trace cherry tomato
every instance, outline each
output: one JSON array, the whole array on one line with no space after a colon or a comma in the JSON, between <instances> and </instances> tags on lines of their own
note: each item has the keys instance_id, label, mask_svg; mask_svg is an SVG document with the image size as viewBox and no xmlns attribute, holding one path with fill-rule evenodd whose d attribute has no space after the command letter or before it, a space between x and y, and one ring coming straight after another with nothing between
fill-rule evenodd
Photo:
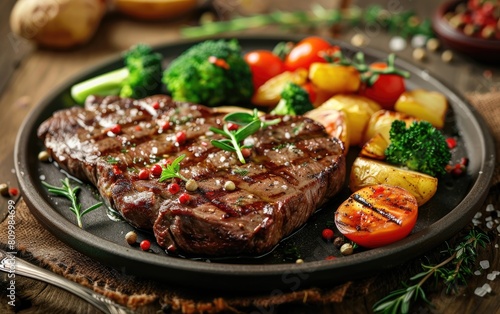
<instances>
[{"instance_id":1,"label":"cherry tomato","mask_svg":"<svg viewBox=\"0 0 500 314\"><path fill-rule=\"evenodd\" d=\"M405 189L398 187L383 185L376 185L363 188L352 194L345 202L340 205L335 214L335 223L338 229L345 237L361 246L368 248L374 248L384 246L404 238L410 233L416 222L418 214L418 205L415 197Z\"/></svg>"},{"instance_id":2,"label":"cherry tomato","mask_svg":"<svg viewBox=\"0 0 500 314\"><path fill-rule=\"evenodd\" d=\"M271 78L285 71L285 67L283 61L277 56L270 51L264 50L256 50L245 54L244 58L251 70L254 88L255 90L262 85Z\"/></svg>"},{"instance_id":3,"label":"cherry tomato","mask_svg":"<svg viewBox=\"0 0 500 314\"><path fill-rule=\"evenodd\" d=\"M394 74L380 74L378 78L372 86L366 86L362 87L360 93L364 96L369 98L375 101L380 104L383 108L389 110L393 110L396 102L402 93L406 91L405 83L405 79L401 76ZM384 63L375 63L369 66L375 69L383 69L388 66Z\"/></svg>"},{"instance_id":4,"label":"cherry tomato","mask_svg":"<svg viewBox=\"0 0 500 314\"><path fill-rule=\"evenodd\" d=\"M287 56L285 60L285 65L287 70L293 71L297 69L302 68L308 70L311 64L315 62L326 62L326 60L321 56L321 52L324 51L332 52L332 49L336 50L340 49L337 47L332 45L327 41L319 37L313 36L304 39L300 41L295 45Z\"/></svg>"},{"instance_id":5,"label":"cherry tomato","mask_svg":"<svg viewBox=\"0 0 500 314\"><path fill-rule=\"evenodd\" d=\"M309 82L305 84L302 87L308 92L310 101L314 104L317 98L317 94L312 83Z\"/></svg>"}]
</instances>

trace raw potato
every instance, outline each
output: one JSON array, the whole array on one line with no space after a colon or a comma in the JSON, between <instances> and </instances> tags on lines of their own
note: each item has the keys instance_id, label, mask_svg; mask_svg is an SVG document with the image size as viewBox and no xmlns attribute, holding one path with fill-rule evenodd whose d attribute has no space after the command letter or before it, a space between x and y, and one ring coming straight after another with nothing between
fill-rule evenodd
<instances>
[{"instance_id":1,"label":"raw potato","mask_svg":"<svg viewBox=\"0 0 500 314\"><path fill-rule=\"evenodd\" d=\"M349 182L349 187L353 192L367 186L371 186L379 184L383 184L401 187L410 192L417 200L418 205L421 206L434 196L437 190L438 180L437 178L418 172L405 169L375 160L361 157L357 157L352 165Z\"/></svg>"},{"instance_id":2,"label":"raw potato","mask_svg":"<svg viewBox=\"0 0 500 314\"><path fill-rule=\"evenodd\" d=\"M360 75L357 69L351 66L346 66L328 63L320 63L319 62L311 64L309 71L309 78L313 85L314 85L319 89L335 94L342 93L349 93L356 92L360 86Z\"/></svg>"},{"instance_id":3,"label":"raw potato","mask_svg":"<svg viewBox=\"0 0 500 314\"><path fill-rule=\"evenodd\" d=\"M157 20L177 17L183 15L197 7L198 1L196 0L114 0L115 8L122 13L134 18L146 20Z\"/></svg>"},{"instance_id":4,"label":"raw potato","mask_svg":"<svg viewBox=\"0 0 500 314\"><path fill-rule=\"evenodd\" d=\"M350 145L353 146L362 144L363 136L370 117L381 108L377 103L365 97L357 95L346 95L340 94L332 97L318 108L329 109L333 109L342 111L346 114L348 122L349 138Z\"/></svg>"},{"instance_id":5,"label":"raw potato","mask_svg":"<svg viewBox=\"0 0 500 314\"><path fill-rule=\"evenodd\" d=\"M376 112L370 117L362 142L365 143L378 134L380 134L389 144L390 140L389 133L392 123L395 120L402 120L406 122L407 127L417 119L406 114L389 110L381 110Z\"/></svg>"},{"instance_id":6,"label":"raw potato","mask_svg":"<svg viewBox=\"0 0 500 314\"><path fill-rule=\"evenodd\" d=\"M267 81L256 90L252 98L252 103L259 106L264 106L271 107L277 105L277 104L281 98L281 94L283 90L287 83L292 82L298 85L305 85L307 78L307 70L303 69L299 69L295 71L286 71L278 75L273 77Z\"/></svg>"},{"instance_id":7,"label":"raw potato","mask_svg":"<svg viewBox=\"0 0 500 314\"><path fill-rule=\"evenodd\" d=\"M325 128L328 134L332 137L338 138L343 142L344 146L344 154L347 154L350 145L349 140L349 130L348 121L346 116L344 112L339 110L333 109L323 108L319 107L312 110L306 113L305 116L310 118L322 124Z\"/></svg>"},{"instance_id":8,"label":"raw potato","mask_svg":"<svg viewBox=\"0 0 500 314\"><path fill-rule=\"evenodd\" d=\"M107 9L104 0L20 0L15 5L11 13L10 22L11 27L14 33L26 39L31 40L43 46L54 48L69 48L84 44L90 40L94 35Z\"/></svg>"},{"instance_id":9,"label":"raw potato","mask_svg":"<svg viewBox=\"0 0 500 314\"><path fill-rule=\"evenodd\" d=\"M438 92L424 90L422 89L415 89L417 90L407 91L402 94L395 105L395 111L402 112L415 117L421 120L429 121L435 128L443 128L445 121L446 113L448 109L448 103L446 97L442 94Z\"/></svg>"}]
</instances>

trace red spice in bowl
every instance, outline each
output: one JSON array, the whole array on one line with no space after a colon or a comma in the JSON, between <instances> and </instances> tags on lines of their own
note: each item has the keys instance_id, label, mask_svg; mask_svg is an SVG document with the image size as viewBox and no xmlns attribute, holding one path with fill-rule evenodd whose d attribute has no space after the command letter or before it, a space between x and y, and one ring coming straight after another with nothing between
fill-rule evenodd
<instances>
[{"instance_id":1,"label":"red spice in bowl","mask_svg":"<svg viewBox=\"0 0 500 314\"><path fill-rule=\"evenodd\" d=\"M448 47L478 60L493 63L500 63L500 31L498 23L498 17L495 22L489 18L478 17L476 13L471 11L457 14L456 11L459 5L466 5L467 10L471 10L472 8L468 1L458 0L454 0L442 4L437 10L433 17L432 21L434 30L438 38ZM495 33L483 37L490 29L494 22L495 24Z\"/></svg>"}]
</instances>

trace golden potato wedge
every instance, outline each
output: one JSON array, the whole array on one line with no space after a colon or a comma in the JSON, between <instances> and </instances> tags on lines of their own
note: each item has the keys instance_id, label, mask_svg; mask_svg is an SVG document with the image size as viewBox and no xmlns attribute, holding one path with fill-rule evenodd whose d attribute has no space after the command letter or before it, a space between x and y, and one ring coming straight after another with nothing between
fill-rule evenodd
<instances>
[{"instance_id":1,"label":"golden potato wedge","mask_svg":"<svg viewBox=\"0 0 500 314\"><path fill-rule=\"evenodd\" d=\"M378 133L366 142L362 147L360 152L360 156L380 160L384 160L386 156L385 155L385 151L389 144L389 141L385 138L379 133Z\"/></svg>"},{"instance_id":2,"label":"golden potato wedge","mask_svg":"<svg viewBox=\"0 0 500 314\"><path fill-rule=\"evenodd\" d=\"M335 94L340 93L352 93L357 91L360 86L360 73L355 67L328 63L322 63L318 62L311 64L309 71L309 78L313 85L314 85L319 89Z\"/></svg>"},{"instance_id":3,"label":"golden potato wedge","mask_svg":"<svg viewBox=\"0 0 500 314\"><path fill-rule=\"evenodd\" d=\"M281 94L283 90L287 83L292 82L298 85L302 85L306 83L308 74L307 70L301 68L294 71L286 71L270 79L258 88L255 92L252 98L252 103L259 106L273 107L278 103L281 98Z\"/></svg>"},{"instance_id":4,"label":"golden potato wedge","mask_svg":"<svg viewBox=\"0 0 500 314\"><path fill-rule=\"evenodd\" d=\"M446 98L442 93L420 89L416 89L414 90L405 92L400 96L395 105L395 110L415 117L421 120L427 121L437 128L443 128L445 122L445 118L448 107L448 102Z\"/></svg>"},{"instance_id":5,"label":"golden potato wedge","mask_svg":"<svg viewBox=\"0 0 500 314\"><path fill-rule=\"evenodd\" d=\"M322 124L325 128L327 132L331 137L335 137L341 140L344 144L344 154L347 154L350 143L349 140L348 121L345 113L342 111L334 109L323 108L319 107L312 110L306 113L305 116L310 118Z\"/></svg>"},{"instance_id":6,"label":"golden potato wedge","mask_svg":"<svg viewBox=\"0 0 500 314\"><path fill-rule=\"evenodd\" d=\"M375 102L365 97L359 95L339 94L332 97L319 107L325 109L333 109L342 111L346 114L348 122L350 145L358 145L362 144L363 136L365 129L370 118L375 112L382 108Z\"/></svg>"},{"instance_id":7,"label":"golden potato wedge","mask_svg":"<svg viewBox=\"0 0 500 314\"><path fill-rule=\"evenodd\" d=\"M406 122L407 126L418 119L404 113L393 111L383 109L376 112L371 116L368 122L363 138L362 143L366 143L368 141L376 135L379 134L390 144L389 132L393 121L396 120L402 120Z\"/></svg>"},{"instance_id":8,"label":"golden potato wedge","mask_svg":"<svg viewBox=\"0 0 500 314\"><path fill-rule=\"evenodd\" d=\"M417 200L418 205L421 206L434 196L437 190L438 179L429 175L391 165L381 161L361 157L357 157L352 166L349 181L349 187L352 191L356 191L364 187L380 184L392 185L403 188L410 192Z\"/></svg>"}]
</instances>

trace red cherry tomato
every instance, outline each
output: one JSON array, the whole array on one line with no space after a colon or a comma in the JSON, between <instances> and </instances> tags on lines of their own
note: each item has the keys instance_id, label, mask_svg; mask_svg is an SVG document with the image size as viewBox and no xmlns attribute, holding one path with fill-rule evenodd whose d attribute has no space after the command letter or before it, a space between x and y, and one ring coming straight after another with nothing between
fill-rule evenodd
<instances>
[{"instance_id":1,"label":"red cherry tomato","mask_svg":"<svg viewBox=\"0 0 500 314\"><path fill-rule=\"evenodd\" d=\"M394 74L379 74L378 78L372 86L365 86L361 88L360 93L364 96L369 98L375 101L379 104L385 109L389 110L393 110L396 102L402 93L406 91L405 83L405 79L401 76ZM386 63L375 63L369 66L375 69L383 69L387 67Z\"/></svg>"},{"instance_id":2,"label":"red cherry tomato","mask_svg":"<svg viewBox=\"0 0 500 314\"><path fill-rule=\"evenodd\" d=\"M285 71L285 67L283 61L277 56L270 51L264 50L256 50L245 54L244 58L251 70L254 88L255 90L262 85L268 80L273 77Z\"/></svg>"},{"instance_id":3,"label":"red cherry tomato","mask_svg":"<svg viewBox=\"0 0 500 314\"><path fill-rule=\"evenodd\" d=\"M293 71L300 68L309 69L310 65L315 62L326 62L326 60L321 56L321 52L324 51L332 52L332 49L336 50L340 49L337 47L332 45L327 41L319 37L314 36L308 37L300 41L295 45L287 56L285 60L285 65L287 70Z\"/></svg>"},{"instance_id":4,"label":"red cherry tomato","mask_svg":"<svg viewBox=\"0 0 500 314\"><path fill-rule=\"evenodd\" d=\"M415 225L418 214L418 207L416 199L413 195L404 189L398 187L382 185L363 188L352 194L345 202L340 205L335 214L335 223L338 229L345 237L361 246L368 248L374 248L384 246L402 239L408 235Z\"/></svg>"}]
</instances>

